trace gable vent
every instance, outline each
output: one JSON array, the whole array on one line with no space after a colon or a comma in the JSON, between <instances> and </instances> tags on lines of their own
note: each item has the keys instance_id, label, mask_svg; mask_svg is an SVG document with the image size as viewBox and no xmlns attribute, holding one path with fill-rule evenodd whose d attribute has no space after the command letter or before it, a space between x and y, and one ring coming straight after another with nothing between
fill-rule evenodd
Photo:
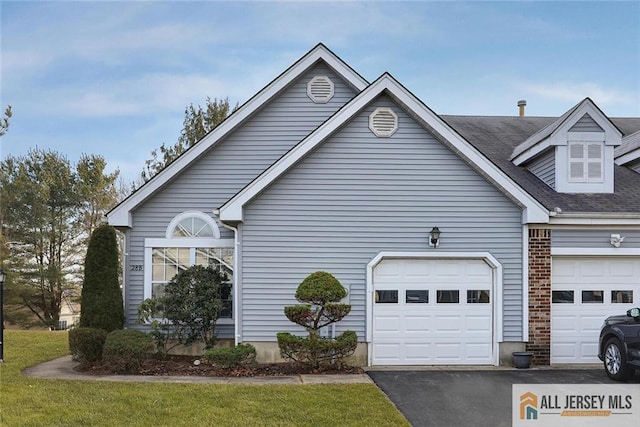
<instances>
[{"instance_id":1,"label":"gable vent","mask_svg":"<svg viewBox=\"0 0 640 427\"><path fill-rule=\"evenodd\" d=\"M308 97L316 103L326 103L333 97L334 93L334 85L332 81L326 76L315 76L308 82L307 87L307 93Z\"/></svg>"},{"instance_id":2,"label":"gable vent","mask_svg":"<svg viewBox=\"0 0 640 427\"><path fill-rule=\"evenodd\" d=\"M381 107L375 110L369 117L369 128L377 137L390 137L398 130L398 118L391 108Z\"/></svg>"}]
</instances>

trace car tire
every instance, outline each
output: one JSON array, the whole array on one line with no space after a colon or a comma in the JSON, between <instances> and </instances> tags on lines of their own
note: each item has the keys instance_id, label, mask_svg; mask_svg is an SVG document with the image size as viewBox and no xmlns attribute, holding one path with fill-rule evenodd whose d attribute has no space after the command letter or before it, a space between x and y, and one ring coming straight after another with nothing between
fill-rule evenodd
<instances>
[{"instance_id":1,"label":"car tire","mask_svg":"<svg viewBox=\"0 0 640 427\"><path fill-rule=\"evenodd\" d=\"M611 379L618 381L626 381L632 378L635 372L635 370L627 364L627 360L624 348L617 338L612 338L606 342L604 350L604 367L607 374Z\"/></svg>"}]
</instances>

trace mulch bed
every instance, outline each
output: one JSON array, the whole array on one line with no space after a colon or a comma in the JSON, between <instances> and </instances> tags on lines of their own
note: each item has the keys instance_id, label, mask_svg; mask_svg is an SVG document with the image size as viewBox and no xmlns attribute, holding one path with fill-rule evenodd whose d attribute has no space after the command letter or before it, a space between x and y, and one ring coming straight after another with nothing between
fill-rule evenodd
<instances>
[{"instance_id":1,"label":"mulch bed","mask_svg":"<svg viewBox=\"0 0 640 427\"><path fill-rule=\"evenodd\" d=\"M238 367L227 369L214 366L206 360L193 356L180 356L170 355L165 358L151 358L144 361L138 375L161 376L197 376L220 377L242 377L265 376L289 376L303 374L360 374L365 372L362 368L350 366L325 366L315 369L301 364L290 362L285 363L259 364L243 367ZM93 375L112 375L121 373L109 366L99 363L80 371L86 374ZM196 360L200 361L199 365L193 364Z\"/></svg>"}]
</instances>

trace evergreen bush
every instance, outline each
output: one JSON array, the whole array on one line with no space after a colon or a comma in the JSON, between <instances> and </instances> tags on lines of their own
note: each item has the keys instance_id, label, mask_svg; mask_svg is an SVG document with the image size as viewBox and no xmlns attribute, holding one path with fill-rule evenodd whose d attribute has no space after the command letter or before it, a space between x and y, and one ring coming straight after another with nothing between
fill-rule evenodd
<instances>
[{"instance_id":1,"label":"evergreen bush","mask_svg":"<svg viewBox=\"0 0 640 427\"><path fill-rule=\"evenodd\" d=\"M81 367L86 367L102 359L103 350L107 334L105 330L94 328L86 328L80 327L69 330L68 336L69 344L69 349L73 360L79 362Z\"/></svg>"},{"instance_id":2,"label":"evergreen bush","mask_svg":"<svg viewBox=\"0 0 640 427\"><path fill-rule=\"evenodd\" d=\"M103 329L109 332L123 328L125 318L122 294L119 282L119 268L117 239L115 229L107 224L102 224L92 234L85 259L84 272L84 279L81 297L81 307L80 326Z\"/></svg>"},{"instance_id":3,"label":"evergreen bush","mask_svg":"<svg viewBox=\"0 0 640 427\"><path fill-rule=\"evenodd\" d=\"M138 373L143 361L148 358L154 349L154 345L152 337L140 331L131 329L125 330L116 330L109 333L106 338L103 353L103 362L115 372L119 373L134 374Z\"/></svg>"},{"instance_id":4,"label":"evergreen bush","mask_svg":"<svg viewBox=\"0 0 640 427\"><path fill-rule=\"evenodd\" d=\"M346 331L334 339L320 337L320 329L342 320L350 311L351 305L338 303L347 295L347 291L334 276L327 272L319 271L308 276L298 287L295 295L296 299L304 304L285 307L284 311L287 318L291 321L305 328L308 334L306 338L283 332L277 334L278 345L282 357L317 367L321 364L330 363L341 364L345 358L354 353L357 346L357 335L352 331Z\"/></svg>"},{"instance_id":5,"label":"evergreen bush","mask_svg":"<svg viewBox=\"0 0 640 427\"><path fill-rule=\"evenodd\" d=\"M254 346L250 344L238 344L237 346L228 348L218 348L206 350L203 357L214 365L224 368L231 368L241 366L248 366L256 363L256 351Z\"/></svg>"}]
</instances>

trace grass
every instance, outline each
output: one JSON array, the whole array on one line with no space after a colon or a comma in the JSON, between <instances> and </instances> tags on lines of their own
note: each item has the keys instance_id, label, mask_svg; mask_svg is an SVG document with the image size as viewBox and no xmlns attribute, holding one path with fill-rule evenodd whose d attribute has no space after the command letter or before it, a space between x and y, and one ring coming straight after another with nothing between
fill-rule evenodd
<instances>
[{"instance_id":1,"label":"grass","mask_svg":"<svg viewBox=\"0 0 640 427\"><path fill-rule=\"evenodd\" d=\"M24 377L21 372L24 368L68 354L67 332L14 331L5 331L4 363L0 365L0 423L3 427L20 426L75 426L79 425L108 426L134 425L139 426L219 425L226 426L285 426L308 425L353 426L409 426L407 422L381 391L373 384L327 385L226 385L147 383L119 383L40 379Z\"/></svg>"}]
</instances>

